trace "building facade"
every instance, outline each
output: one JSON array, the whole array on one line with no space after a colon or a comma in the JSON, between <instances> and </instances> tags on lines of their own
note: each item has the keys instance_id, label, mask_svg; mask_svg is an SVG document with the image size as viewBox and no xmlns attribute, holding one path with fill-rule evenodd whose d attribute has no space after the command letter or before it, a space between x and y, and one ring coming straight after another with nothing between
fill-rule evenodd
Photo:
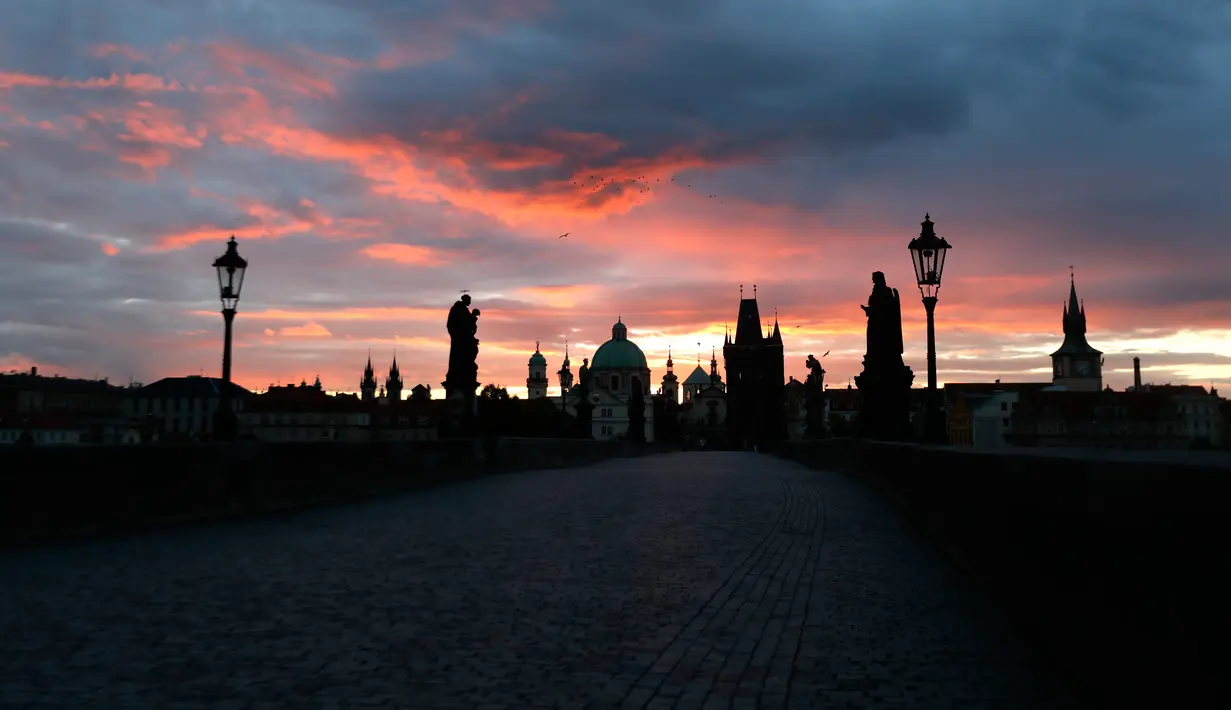
<instances>
[{"instance_id":1,"label":"building facade","mask_svg":"<svg viewBox=\"0 0 1231 710\"><path fill-rule=\"evenodd\" d=\"M785 368L783 342L776 316L771 332L764 334L754 286L754 298L741 297L734 340L728 332L724 344L724 358L726 371L727 435L731 447L745 449L785 439L787 434L784 419L785 394L784 390Z\"/></svg>"}]
</instances>

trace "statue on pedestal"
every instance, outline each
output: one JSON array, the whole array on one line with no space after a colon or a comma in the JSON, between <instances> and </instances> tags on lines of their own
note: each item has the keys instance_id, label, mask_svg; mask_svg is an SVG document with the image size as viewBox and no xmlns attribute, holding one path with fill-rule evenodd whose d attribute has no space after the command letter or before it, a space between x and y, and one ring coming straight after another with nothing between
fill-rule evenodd
<instances>
[{"instance_id":1,"label":"statue on pedestal","mask_svg":"<svg viewBox=\"0 0 1231 710\"><path fill-rule=\"evenodd\" d=\"M887 440L904 440L910 437L909 391L914 375L902 360L903 346L900 297L897 290L887 286L883 272L873 272L874 286L867 305L861 306L868 319L866 338L867 349L863 363L863 372L854 379L861 392L860 429L866 437Z\"/></svg>"},{"instance_id":2,"label":"statue on pedestal","mask_svg":"<svg viewBox=\"0 0 1231 710\"><path fill-rule=\"evenodd\" d=\"M471 297L465 293L450 309L446 326L451 340L447 375L443 385L449 405L450 432L458 435L473 431L476 412L475 391L479 384L477 377L477 360L479 341L477 337L477 320L480 313L479 309L470 310Z\"/></svg>"},{"instance_id":3,"label":"statue on pedestal","mask_svg":"<svg viewBox=\"0 0 1231 710\"><path fill-rule=\"evenodd\" d=\"M805 381L806 435L810 438L824 438L826 434L826 424L824 420L824 377L826 373L818 359L810 353L806 362L809 373Z\"/></svg>"},{"instance_id":4,"label":"statue on pedestal","mask_svg":"<svg viewBox=\"0 0 1231 710\"><path fill-rule=\"evenodd\" d=\"M592 415L593 405L590 400L592 389L592 378L587 357L578 371L578 379L577 384L569 393L575 393L577 398L575 407L576 415L576 437L581 438L592 438Z\"/></svg>"}]
</instances>

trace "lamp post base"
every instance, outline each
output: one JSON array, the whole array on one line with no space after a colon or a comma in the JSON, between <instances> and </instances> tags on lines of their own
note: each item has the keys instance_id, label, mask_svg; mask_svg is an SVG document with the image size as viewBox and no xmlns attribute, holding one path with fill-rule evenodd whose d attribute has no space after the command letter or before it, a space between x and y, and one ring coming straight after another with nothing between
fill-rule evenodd
<instances>
[{"instance_id":1,"label":"lamp post base","mask_svg":"<svg viewBox=\"0 0 1231 710\"><path fill-rule=\"evenodd\" d=\"M947 428L944 414L938 404L934 402L928 408L925 413L924 430L924 442L928 444L935 444L940 445L947 444Z\"/></svg>"}]
</instances>

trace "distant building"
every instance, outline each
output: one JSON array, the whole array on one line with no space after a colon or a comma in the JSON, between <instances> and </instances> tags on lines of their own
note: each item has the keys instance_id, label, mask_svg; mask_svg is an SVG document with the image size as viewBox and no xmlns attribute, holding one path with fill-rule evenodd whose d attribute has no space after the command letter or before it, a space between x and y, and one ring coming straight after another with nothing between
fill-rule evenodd
<instances>
[{"instance_id":1,"label":"distant building","mask_svg":"<svg viewBox=\"0 0 1231 710\"><path fill-rule=\"evenodd\" d=\"M592 408L591 423L593 438L606 440L626 437L630 421L629 412L630 396L634 389L641 392L646 442L654 442L654 406L651 391L651 372L643 352L628 336L628 329L620 317L612 329L612 337L597 349L589 366L589 374L592 385L589 395ZM566 352L566 364L558 373L563 393L562 397L548 399L569 415L576 416L578 390L572 386L572 374L568 366ZM545 381L546 364L544 360L543 369Z\"/></svg>"},{"instance_id":2,"label":"distant building","mask_svg":"<svg viewBox=\"0 0 1231 710\"><path fill-rule=\"evenodd\" d=\"M1134 391L1142 393L1154 393L1169 397L1179 414L1182 434L1190 445L1195 446L1207 445L1215 447L1222 446L1224 439L1224 428L1222 402L1215 389L1209 391L1198 385L1145 384L1134 387Z\"/></svg>"},{"instance_id":3,"label":"distant building","mask_svg":"<svg viewBox=\"0 0 1231 710\"><path fill-rule=\"evenodd\" d=\"M856 430L860 405L860 391L856 389L848 381L848 386L844 388L825 388L825 419L827 431L833 436L839 437L848 436Z\"/></svg>"},{"instance_id":4,"label":"distant building","mask_svg":"<svg viewBox=\"0 0 1231 710\"><path fill-rule=\"evenodd\" d=\"M1087 321L1083 302L1079 301L1075 288L1075 281L1071 279L1069 299L1063 314L1063 324L1064 340L1060 348L1051 355L1053 366L1053 385L1062 386L1072 392L1099 392L1102 388L1102 352L1095 349L1086 340Z\"/></svg>"},{"instance_id":5,"label":"distant building","mask_svg":"<svg viewBox=\"0 0 1231 710\"><path fill-rule=\"evenodd\" d=\"M36 366L27 373L0 374L0 444L23 443L40 445L113 444L132 443L141 436L125 419L123 411L127 389L109 384L107 380L94 380L40 375Z\"/></svg>"},{"instance_id":6,"label":"distant building","mask_svg":"<svg viewBox=\"0 0 1231 710\"><path fill-rule=\"evenodd\" d=\"M528 362L527 399L546 399L549 382L547 376L547 361L540 351L540 343L536 340L536 348Z\"/></svg>"},{"instance_id":7,"label":"distant building","mask_svg":"<svg viewBox=\"0 0 1231 710\"><path fill-rule=\"evenodd\" d=\"M1016 445L1103 448L1154 449L1186 448L1190 441L1183 431L1183 423L1178 407L1169 395L1155 392L1115 392L1108 389L1098 392L1074 392L1048 389L1020 392L1017 411L1012 418L1011 442Z\"/></svg>"},{"instance_id":8,"label":"distant building","mask_svg":"<svg viewBox=\"0 0 1231 710\"><path fill-rule=\"evenodd\" d=\"M371 409L375 403L363 402L358 396L331 396L319 390L290 386L272 388L265 393L252 396L239 416L242 436L266 442L322 442L369 441L371 437Z\"/></svg>"},{"instance_id":9,"label":"distant building","mask_svg":"<svg viewBox=\"0 0 1231 710\"><path fill-rule=\"evenodd\" d=\"M269 442L327 442L422 441L438 439L441 400L430 400L430 390L422 385L415 386L410 399L399 399L389 396L365 400L360 396L349 394L328 395L318 383L314 385L271 387L265 393L251 396L240 418L244 437ZM400 382L400 375L390 374L390 381ZM396 384L393 389L395 395L401 392ZM396 374L396 363L390 370Z\"/></svg>"},{"instance_id":10,"label":"distant building","mask_svg":"<svg viewBox=\"0 0 1231 710\"><path fill-rule=\"evenodd\" d=\"M751 448L759 443L779 442L787 437L784 419L785 374L783 341L776 317L770 334L764 334L754 286L754 298L741 297L734 340L728 334L724 343L724 357L727 379L726 386L727 408L727 434L730 445L738 449Z\"/></svg>"},{"instance_id":11,"label":"distant building","mask_svg":"<svg viewBox=\"0 0 1231 710\"><path fill-rule=\"evenodd\" d=\"M228 385L218 378L191 375L184 377L167 377L145 386L128 391L123 406L127 418L137 424L150 427L158 440L203 440L213 437L215 415L221 402L223 387ZM230 382L230 402L234 411L241 412L252 393L238 385Z\"/></svg>"},{"instance_id":12,"label":"distant building","mask_svg":"<svg viewBox=\"0 0 1231 710\"><path fill-rule=\"evenodd\" d=\"M947 416L946 421L948 441L951 445L985 448L998 448L1011 445L1012 419L1017 410L1017 404L1021 393L1027 391L1038 391L1052 387L1046 382L1013 382L1005 383L998 380L992 383L946 383L941 391Z\"/></svg>"}]
</instances>

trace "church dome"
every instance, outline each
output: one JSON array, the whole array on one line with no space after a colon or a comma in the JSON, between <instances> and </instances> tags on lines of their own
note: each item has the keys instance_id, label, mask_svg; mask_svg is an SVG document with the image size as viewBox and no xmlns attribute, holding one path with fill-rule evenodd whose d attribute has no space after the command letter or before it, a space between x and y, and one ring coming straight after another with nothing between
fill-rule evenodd
<instances>
[{"instance_id":1,"label":"church dome","mask_svg":"<svg viewBox=\"0 0 1231 710\"><path fill-rule=\"evenodd\" d=\"M600 346L596 352L591 362L591 368L596 370L603 369L648 369L646 357L636 344L627 339L627 328L620 319L612 328L612 338Z\"/></svg>"},{"instance_id":2,"label":"church dome","mask_svg":"<svg viewBox=\"0 0 1231 710\"><path fill-rule=\"evenodd\" d=\"M536 349L530 358L528 364L532 366L539 365L546 366L547 364L546 358L543 356L539 350L539 344L536 340Z\"/></svg>"}]
</instances>

